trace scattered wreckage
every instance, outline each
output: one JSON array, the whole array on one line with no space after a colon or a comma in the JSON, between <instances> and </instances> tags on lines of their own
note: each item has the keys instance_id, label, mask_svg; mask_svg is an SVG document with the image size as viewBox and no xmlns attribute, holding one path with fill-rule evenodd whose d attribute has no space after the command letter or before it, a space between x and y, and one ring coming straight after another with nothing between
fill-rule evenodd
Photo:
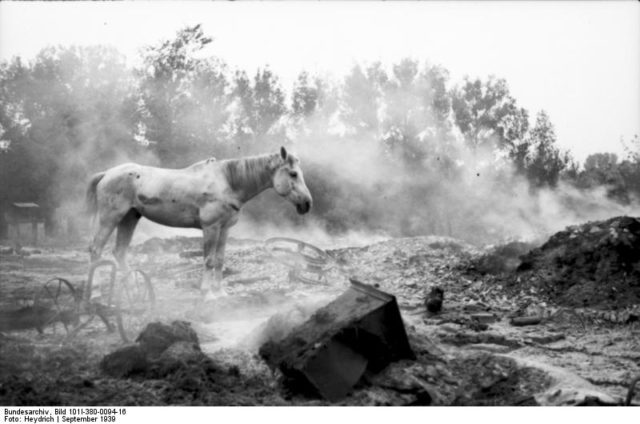
<instances>
[{"instance_id":1,"label":"scattered wreckage","mask_svg":"<svg viewBox=\"0 0 640 424\"><path fill-rule=\"evenodd\" d=\"M294 311L295 319L286 314L277 337L261 338L254 355L243 356L238 350L205 351L207 341L191 338L187 323L169 325L153 322L150 314L133 325L122 324L130 344L141 327L147 326L134 343L102 357L101 372L122 384L154 386L160 378L167 394L179 389L187 404L223 404L236 401L222 394L228 392L246 404L537 405L635 405L638 367L617 370L636 357L622 349L614 361L601 374L581 373L563 361L549 366L547 352L567 356L566 361L580 364L575 355L591 355L588 348L574 343L600 322L584 319L587 308L552 303L553 295L580 288L561 285L553 291L554 277L583 271L576 284L593 284L592 275L606 288L634 290L632 282L623 276L635 274L635 255L615 255L615 249L637 246L635 219L614 219L576 227L536 250L524 245L490 251L484 256L472 253L470 262L463 256L472 251L453 241L433 238L400 239L365 247L325 251L302 241L279 237L232 254L227 282L237 290L219 304L203 304L203 308L216 309L225 302L237 309L234 319L247 315L242 292L281 293L297 285L304 294L325 287L332 297L313 309ZM104 300L117 295L109 264L94 278L105 282L91 295L61 279L49 282L32 309L44 311L40 323L66 322L70 333L77 333L88 320L98 318L111 330L130 315L125 307L102 308L116 303ZM190 292L178 282L177 274L196 280L201 269L188 263L200 254L190 243L178 246L162 241L180 261L157 267L151 276L165 291L172 281L172 296ZM621 319L605 321L635 329L633 306L625 304L618 313ZM358 276L369 285L354 281L339 293L333 272ZM568 271L563 264L571 256L592 257L597 267L583 260ZM154 299L158 292L138 271L137 277ZM591 241L581 246L600 250L595 257L588 250L577 251L581 236ZM592 297L595 306L617 304L609 297ZM604 268L623 278L619 281L603 281ZM183 314L199 332L204 324ZM147 401L159 405L177 398L170 397ZM452 265L448 258L459 253L462 260ZM163 345L152 352L146 344ZM626 391L609 389L613 383ZM153 258L163 252L144 253ZM257 296L251 301L262 302L263 297ZM606 394L599 386L608 384ZM241 390L250 396L241 399ZM550 268L552 276L543 273Z\"/></svg>"},{"instance_id":2,"label":"scattered wreckage","mask_svg":"<svg viewBox=\"0 0 640 424\"><path fill-rule=\"evenodd\" d=\"M117 267L114 261L102 260L91 265L87 281L76 286L65 278L55 277L47 281L34 295L30 305L11 310L0 312L1 331L10 331L35 329L42 334L46 327L62 324L68 337L73 337L93 322L95 318L99 318L109 332L115 331L116 326L123 341L128 343L133 332L138 330L131 325L142 316L153 310L155 299L153 287L149 276L143 271L134 269L117 279ZM106 279L96 278L99 270L106 270ZM116 325L111 321L115 318Z\"/></svg>"}]
</instances>

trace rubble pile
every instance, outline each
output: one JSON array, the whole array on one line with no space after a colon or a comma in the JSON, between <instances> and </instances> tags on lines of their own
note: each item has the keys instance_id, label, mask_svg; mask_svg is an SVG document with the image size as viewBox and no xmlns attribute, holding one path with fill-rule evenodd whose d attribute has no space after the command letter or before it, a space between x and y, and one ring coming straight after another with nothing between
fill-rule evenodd
<instances>
[{"instance_id":1,"label":"rubble pile","mask_svg":"<svg viewBox=\"0 0 640 424\"><path fill-rule=\"evenodd\" d=\"M606 324L585 318L589 308L567 307L585 290L592 305L614 306L637 302L639 219L625 217L568 228L537 248L518 242L482 249L451 238L432 236L394 239L361 247L328 250L331 267L324 281L311 285L290 278L289 268L273 260L258 242L231 241L225 262L225 274L229 296L205 302L193 285L199 281L202 266L200 238L155 239L133 248L130 264L150 274L164 323L149 323L134 344L123 345L118 333L107 333L100 321L70 338L58 324L45 327L42 335L29 325L0 328L0 369L0 403L10 405L396 405L548 405L621 404L626 395L634 405L639 397L628 390L639 372L637 322L607 320ZM47 251L41 255L0 261L0 290L8 303L0 312L20 321L34 294L54 274L79 284L86 278L86 250ZM402 326L415 359L387 354ZM347 296L341 296L351 276L369 286L366 298L347 287ZM400 313L389 314L388 304L395 304Z\"/></svg>"},{"instance_id":2,"label":"rubble pile","mask_svg":"<svg viewBox=\"0 0 640 424\"><path fill-rule=\"evenodd\" d=\"M170 325L157 322L149 324L136 339L137 343L119 349L105 356L100 363L100 368L106 375L118 379L130 378L145 381L159 380L162 384L166 384L169 389L164 391L165 395L161 402L168 404L179 404L184 403L213 405L254 404L256 400L252 396L254 391L270 392L267 384L244 378L237 367L224 365L215 361L201 350L197 334L186 321L174 321Z\"/></svg>"},{"instance_id":3,"label":"rubble pile","mask_svg":"<svg viewBox=\"0 0 640 424\"><path fill-rule=\"evenodd\" d=\"M524 285L532 287L557 304L574 307L591 307L605 309L619 309L640 303L640 219L631 217L622 216L603 221L597 221L570 227L553 235L546 243L522 256L520 265L516 269L515 277L510 280L511 285Z\"/></svg>"}]
</instances>

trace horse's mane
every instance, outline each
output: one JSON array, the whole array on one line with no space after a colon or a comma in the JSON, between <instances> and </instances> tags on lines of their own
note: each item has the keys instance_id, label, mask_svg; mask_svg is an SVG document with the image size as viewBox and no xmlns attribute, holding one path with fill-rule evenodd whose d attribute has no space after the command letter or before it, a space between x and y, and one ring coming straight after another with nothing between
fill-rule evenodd
<instances>
[{"instance_id":1,"label":"horse's mane","mask_svg":"<svg viewBox=\"0 0 640 424\"><path fill-rule=\"evenodd\" d=\"M247 193L255 193L261 190L270 180L276 168L283 163L280 154L276 153L236 159L229 159L221 162L222 169L233 191L243 191Z\"/></svg>"}]
</instances>

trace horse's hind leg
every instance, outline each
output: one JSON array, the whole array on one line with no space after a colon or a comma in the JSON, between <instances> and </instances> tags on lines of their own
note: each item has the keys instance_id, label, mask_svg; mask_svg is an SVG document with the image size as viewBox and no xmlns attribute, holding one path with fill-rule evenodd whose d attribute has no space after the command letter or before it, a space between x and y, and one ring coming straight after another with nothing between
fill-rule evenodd
<instances>
[{"instance_id":1,"label":"horse's hind leg","mask_svg":"<svg viewBox=\"0 0 640 424\"><path fill-rule=\"evenodd\" d=\"M205 237L205 268L203 276L204 283L207 290L207 298L210 299L217 297L226 295L225 289L223 283L223 267L226 242L229 227L223 225L214 229L210 229L204 233ZM211 236L208 239L207 235Z\"/></svg>"},{"instance_id":2,"label":"horse's hind leg","mask_svg":"<svg viewBox=\"0 0 640 424\"><path fill-rule=\"evenodd\" d=\"M141 216L135 209L131 209L121 220L117 227L116 245L114 251L114 255L120 267L125 272L129 271L126 261L126 251L131 241L136 226Z\"/></svg>"},{"instance_id":3,"label":"horse's hind leg","mask_svg":"<svg viewBox=\"0 0 640 424\"><path fill-rule=\"evenodd\" d=\"M93 239L92 243L89 249L91 260L92 263L100 259L103 249L109 237L115 228L116 224L114 221L100 220L99 228L96 234Z\"/></svg>"}]
</instances>

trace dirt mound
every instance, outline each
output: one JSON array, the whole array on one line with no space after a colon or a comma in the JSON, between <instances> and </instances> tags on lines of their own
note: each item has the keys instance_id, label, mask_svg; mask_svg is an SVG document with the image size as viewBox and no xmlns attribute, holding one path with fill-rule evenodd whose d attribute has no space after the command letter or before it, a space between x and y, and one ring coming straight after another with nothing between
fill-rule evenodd
<instances>
[{"instance_id":1,"label":"dirt mound","mask_svg":"<svg viewBox=\"0 0 640 424\"><path fill-rule=\"evenodd\" d=\"M167 385L171 389L163 391L162 403L173 404L198 404L213 405L252 404L255 400L250 395L248 399L242 397L242 393L250 393L254 390L272 392L266 386L241 375L238 367L225 365L211 358L202 352L196 335L187 322L175 321L170 324L152 323L147 326L137 339L137 344L121 348L105 356L100 364L100 368L106 375L118 379L132 379L142 384L155 381ZM233 396L241 396L234 400ZM246 386L252 386L251 390Z\"/></svg>"},{"instance_id":2,"label":"dirt mound","mask_svg":"<svg viewBox=\"0 0 640 424\"><path fill-rule=\"evenodd\" d=\"M512 281L512 285L528 284L538 289L540 293L559 304L576 307L593 307L607 309L615 309L622 308L640 303L640 219L631 217L622 216L603 221L596 221L568 228L555 234L544 244L521 257L521 262L516 271L516 278Z\"/></svg>"},{"instance_id":3,"label":"dirt mound","mask_svg":"<svg viewBox=\"0 0 640 424\"><path fill-rule=\"evenodd\" d=\"M143 375L149 378L162 378L172 373L178 368L185 368L189 364L208 361L208 357L201 352L197 335L188 322L180 321L175 321L168 325L159 322L149 323L136 340L137 344L123 347L105 356L101 362L101 369L108 375L119 378L134 375Z\"/></svg>"},{"instance_id":4,"label":"dirt mound","mask_svg":"<svg viewBox=\"0 0 640 424\"><path fill-rule=\"evenodd\" d=\"M488 253L472 260L466 267L466 271L478 271L481 275L490 274L496 274L513 272L521 265L522 261L521 257L531 251L536 245L529 243L519 241L515 241L490 248Z\"/></svg>"},{"instance_id":5,"label":"dirt mound","mask_svg":"<svg viewBox=\"0 0 640 424\"><path fill-rule=\"evenodd\" d=\"M139 344L141 348L147 355L156 356L160 355L172 345L178 342L185 341L199 345L199 341L197 335L188 322L180 321L175 321L168 325L158 322L150 323L140 334L136 340Z\"/></svg>"}]
</instances>

